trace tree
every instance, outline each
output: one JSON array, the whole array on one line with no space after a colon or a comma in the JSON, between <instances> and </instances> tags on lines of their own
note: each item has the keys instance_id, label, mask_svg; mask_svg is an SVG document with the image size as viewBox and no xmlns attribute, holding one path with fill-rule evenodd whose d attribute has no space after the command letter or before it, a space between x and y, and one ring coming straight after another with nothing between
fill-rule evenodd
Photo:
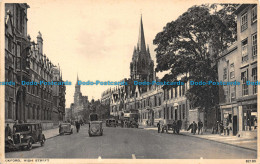
<instances>
[{"instance_id":1,"label":"tree","mask_svg":"<svg viewBox=\"0 0 260 164\"><path fill-rule=\"evenodd\" d=\"M212 5L204 5L191 7L176 20L169 23L163 28L163 31L157 34L153 42L158 47L155 49L157 65L156 70L157 72L170 71L162 79L162 81L176 81L177 76L180 74L189 73L189 75L184 81L190 80L195 81L218 81L217 65L216 63L218 54L225 49L236 40L236 22L235 17L232 13L237 5L233 4L226 5L220 4L214 4ZM205 114L218 104L218 86L206 85L208 86L193 86L186 92L186 96L190 101L192 106L201 110ZM166 85L163 89L167 89L171 87ZM207 123L205 119L203 123Z\"/></svg>"}]
</instances>

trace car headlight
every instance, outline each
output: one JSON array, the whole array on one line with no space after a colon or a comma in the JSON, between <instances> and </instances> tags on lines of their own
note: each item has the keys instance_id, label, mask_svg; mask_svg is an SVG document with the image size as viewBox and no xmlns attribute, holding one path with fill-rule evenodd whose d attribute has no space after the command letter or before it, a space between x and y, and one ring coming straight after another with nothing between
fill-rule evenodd
<instances>
[{"instance_id":1,"label":"car headlight","mask_svg":"<svg viewBox=\"0 0 260 164\"><path fill-rule=\"evenodd\" d=\"M22 135L20 135L21 140L23 138L25 137Z\"/></svg>"}]
</instances>

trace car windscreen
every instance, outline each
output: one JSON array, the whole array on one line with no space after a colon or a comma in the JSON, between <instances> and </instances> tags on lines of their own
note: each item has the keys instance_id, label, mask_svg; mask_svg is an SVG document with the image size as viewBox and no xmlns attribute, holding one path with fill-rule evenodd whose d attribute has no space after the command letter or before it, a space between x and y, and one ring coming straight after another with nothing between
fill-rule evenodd
<instances>
[{"instance_id":1,"label":"car windscreen","mask_svg":"<svg viewBox=\"0 0 260 164\"><path fill-rule=\"evenodd\" d=\"M61 124L61 127L68 127L70 125L68 124Z\"/></svg>"},{"instance_id":2,"label":"car windscreen","mask_svg":"<svg viewBox=\"0 0 260 164\"><path fill-rule=\"evenodd\" d=\"M31 129L32 128L28 125L26 126L15 126L14 129L15 127L15 132L19 132L30 131Z\"/></svg>"}]
</instances>

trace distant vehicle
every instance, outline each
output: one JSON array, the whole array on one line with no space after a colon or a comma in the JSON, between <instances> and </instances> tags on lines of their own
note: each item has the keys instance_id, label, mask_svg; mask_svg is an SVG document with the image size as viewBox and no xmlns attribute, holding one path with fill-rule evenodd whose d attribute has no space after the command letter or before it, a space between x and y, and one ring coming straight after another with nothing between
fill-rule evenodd
<instances>
[{"instance_id":1,"label":"distant vehicle","mask_svg":"<svg viewBox=\"0 0 260 164\"><path fill-rule=\"evenodd\" d=\"M42 132L42 127L40 123L21 123L23 124L18 124L13 126L13 129L14 133L11 138L10 136L9 136L5 143L5 146L6 150L15 149L22 149L26 148L27 150L31 150L32 148L32 144L39 143L40 143L43 147L46 140L44 135Z\"/></svg>"},{"instance_id":2,"label":"distant vehicle","mask_svg":"<svg viewBox=\"0 0 260 164\"><path fill-rule=\"evenodd\" d=\"M124 121L126 125L126 127L131 128L137 128L139 127L138 120L138 113L124 113Z\"/></svg>"},{"instance_id":3,"label":"distant vehicle","mask_svg":"<svg viewBox=\"0 0 260 164\"><path fill-rule=\"evenodd\" d=\"M98 135L102 136L103 134L102 121L99 121L98 119L98 115L95 113L93 113L89 115L89 128L88 133L89 131L89 136L91 137L95 135L97 136Z\"/></svg>"},{"instance_id":4,"label":"distant vehicle","mask_svg":"<svg viewBox=\"0 0 260 164\"><path fill-rule=\"evenodd\" d=\"M59 126L59 133L60 135L64 135L65 133L72 134L73 134L73 125L72 125L69 123L61 123Z\"/></svg>"},{"instance_id":5,"label":"distant vehicle","mask_svg":"<svg viewBox=\"0 0 260 164\"><path fill-rule=\"evenodd\" d=\"M106 126L109 127L116 127L117 125L117 121L116 120L112 118L113 119L107 119L106 122Z\"/></svg>"}]
</instances>

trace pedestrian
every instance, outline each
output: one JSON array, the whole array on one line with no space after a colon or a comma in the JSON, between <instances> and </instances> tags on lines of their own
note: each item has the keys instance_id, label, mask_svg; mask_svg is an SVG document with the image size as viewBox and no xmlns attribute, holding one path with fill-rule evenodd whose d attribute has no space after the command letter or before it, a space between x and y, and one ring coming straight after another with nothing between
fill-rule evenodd
<instances>
[{"instance_id":1,"label":"pedestrian","mask_svg":"<svg viewBox=\"0 0 260 164\"><path fill-rule=\"evenodd\" d=\"M227 127L228 131L227 129L228 133L229 136L230 132L232 132L232 124L229 120Z\"/></svg>"},{"instance_id":2,"label":"pedestrian","mask_svg":"<svg viewBox=\"0 0 260 164\"><path fill-rule=\"evenodd\" d=\"M219 121L217 121L215 127L216 129L215 134L218 134L219 132L219 127L218 129Z\"/></svg>"},{"instance_id":3,"label":"pedestrian","mask_svg":"<svg viewBox=\"0 0 260 164\"><path fill-rule=\"evenodd\" d=\"M178 120L176 126L177 134L179 134L182 124L182 121L180 120Z\"/></svg>"},{"instance_id":4,"label":"pedestrian","mask_svg":"<svg viewBox=\"0 0 260 164\"><path fill-rule=\"evenodd\" d=\"M158 129L158 133L160 133L161 128L160 127L160 120L157 124Z\"/></svg>"},{"instance_id":5,"label":"pedestrian","mask_svg":"<svg viewBox=\"0 0 260 164\"><path fill-rule=\"evenodd\" d=\"M196 125L195 121L193 121L192 126L191 125L193 135L197 134L196 133L197 127L197 123Z\"/></svg>"},{"instance_id":6,"label":"pedestrian","mask_svg":"<svg viewBox=\"0 0 260 164\"><path fill-rule=\"evenodd\" d=\"M229 123L229 120L226 118L224 121L224 135L229 135L229 131L228 127Z\"/></svg>"},{"instance_id":7,"label":"pedestrian","mask_svg":"<svg viewBox=\"0 0 260 164\"><path fill-rule=\"evenodd\" d=\"M12 133L12 131L8 123L5 129L5 142L11 145L13 144Z\"/></svg>"},{"instance_id":8,"label":"pedestrian","mask_svg":"<svg viewBox=\"0 0 260 164\"><path fill-rule=\"evenodd\" d=\"M220 131L220 136L222 134L224 130L223 121L221 121L219 125Z\"/></svg>"},{"instance_id":9,"label":"pedestrian","mask_svg":"<svg viewBox=\"0 0 260 164\"><path fill-rule=\"evenodd\" d=\"M12 131L8 123L5 129L5 138L7 139L9 135L11 138L12 134Z\"/></svg>"},{"instance_id":10,"label":"pedestrian","mask_svg":"<svg viewBox=\"0 0 260 164\"><path fill-rule=\"evenodd\" d=\"M77 121L76 120L76 124L77 134L79 132L80 128L80 123Z\"/></svg>"},{"instance_id":11,"label":"pedestrian","mask_svg":"<svg viewBox=\"0 0 260 164\"><path fill-rule=\"evenodd\" d=\"M162 133L164 133L164 126L163 122L160 122L161 132Z\"/></svg>"},{"instance_id":12,"label":"pedestrian","mask_svg":"<svg viewBox=\"0 0 260 164\"><path fill-rule=\"evenodd\" d=\"M173 131L173 134L176 134L176 121L174 119L172 127Z\"/></svg>"},{"instance_id":13,"label":"pedestrian","mask_svg":"<svg viewBox=\"0 0 260 164\"><path fill-rule=\"evenodd\" d=\"M199 120L198 125L198 134L201 133L202 134L203 123Z\"/></svg>"}]
</instances>

